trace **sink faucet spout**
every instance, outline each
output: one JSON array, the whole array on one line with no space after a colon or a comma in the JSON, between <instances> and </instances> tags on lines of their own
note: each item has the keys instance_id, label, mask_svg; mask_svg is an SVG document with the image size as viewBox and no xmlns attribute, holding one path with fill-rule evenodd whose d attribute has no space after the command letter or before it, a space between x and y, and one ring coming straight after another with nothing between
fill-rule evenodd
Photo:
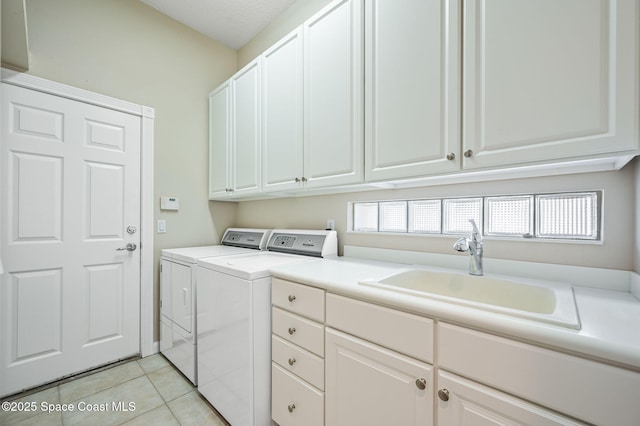
<instances>
[{"instance_id":1,"label":"sink faucet spout","mask_svg":"<svg viewBox=\"0 0 640 426\"><path fill-rule=\"evenodd\" d=\"M470 255L469 274L474 275L483 275L483 243L482 236L476 224L474 219L468 219L474 229L470 237L460 237L454 244L453 249L459 252L464 252L468 251Z\"/></svg>"}]
</instances>

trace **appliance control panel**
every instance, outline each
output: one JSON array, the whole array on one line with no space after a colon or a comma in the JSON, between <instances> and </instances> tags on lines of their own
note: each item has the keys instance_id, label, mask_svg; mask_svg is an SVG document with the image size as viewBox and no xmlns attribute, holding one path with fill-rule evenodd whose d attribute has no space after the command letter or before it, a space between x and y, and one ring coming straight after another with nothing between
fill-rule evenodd
<instances>
[{"instance_id":1,"label":"appliance control panel","mask_svg":"<svg viewBox=\"0 0 640 426\"><path fill-rule=\"evenodd\" d=\"M330 255L337 255L337 235L335 231L298 231L274 230L267 246L267 250L286 253L320 257L324 257Z\"/></svg>"},{"instance_id":2,"label":"appliance control panel","mask_svg":"<svg viewBox=\"0 0 640 426\"><path fill-rule=\"evenodd\" d=\"M258 249L264 249L268 238L269 232L268 230L228 228L223 237L221 244L224 245L249 248Z\"/></svg>"}]
</instances>

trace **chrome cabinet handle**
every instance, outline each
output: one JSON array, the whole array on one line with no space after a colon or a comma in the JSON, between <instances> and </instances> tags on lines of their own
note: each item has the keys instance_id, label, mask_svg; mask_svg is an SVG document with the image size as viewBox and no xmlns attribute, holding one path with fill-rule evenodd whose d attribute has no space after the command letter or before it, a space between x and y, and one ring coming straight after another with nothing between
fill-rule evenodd
<instances>
[{"instance_id":1,"label":"chrome cabinet handle","mask_svg":"<svg viewBox=\"0 0 640 426\"><path fill-rule=\"evenodd\" d=\"M308 179L306 177L302 177L301 180L303 182L307 182Z\"/></svg>"},{"instance_id":2,"label":"chrome cabinet handle","mask_svg":"<svg viewBox=\"0 0 640 426\"><path fill-rule=\"evenodd\" d=\"M292 327L288 329L288 333L291 335L293 335L296 331L297 330L293 327Z\"/></svg>"},{"instance_id":3,"label":"chrome cabinet handle","mask_svg":"<svg viewBox=\"0 0 640 426\"><path fill-rule=\"evenodd\" d=\"M438 391L438 395L441 400L445 402L449 400L449 391L446 389L442 389Z\"/></svg>"},{"instance_id":4,"label":"chrome cabinet handle","mask_svg":"<svg viewBox=\"0 0 640 426\"><path fill-rule=\"evenodd\" d=\"M446 159L450 161L454 160L455 158L455 153L451 152L446 155Z\"/></svg>"},{"instance_id":5,"label":"chrome cabinet handle","mask_svg":"<svg viewBox=\"0 0 640 426\"><path fill-rule=\"evenodd\" d=\"M288 363L291 367L292 366L296 363L296 359L294 358L290 358L288 359Z\"/></svg>"},{"instance_id":6,"label":"chrome cabinet handle","mask_svg":"<svg viewBox=\"0 0 640 426\"><path fill-rule=\"evenodd\" d=\"M296 300L296 296L294 295L289 295L288 298L289 302L292 302Z\"/></svg>"},{"instance_id":7,"label":"chrome cabinet handle","mask_svg":"<svg viewBox=\"0 0 640 426\"><path fill-rule=\"evenodd\" d=\"M418 378L415 382L418 389L423 390L426 388L426 380L423 378Z\"/></svg>"},{"instance_id":8,"label":"chrome cabinet handle","mask_svg":"<svg viewBox=\"0 0 640 426\"><path fill-rule=\"evenodd\" d=\"M121 247L116 249L118 251L134 251L137 249L137 245L133 243L128 243L125 247Z\"/></svg>"},{"instance_id":9,"label":"chrome cabinet handle","mask_svg":"<svg viewBox=\"0 0 640 426\"><path fill-rule=\"evenodd\" d=\"M463 153L464 157L468 158L472 157L473 153L473 151L469 149L470 150L467 150Z\"/></svg>"},{"instance_id":10,"label":"chrome cabinet handle","mask_svg":"<svg viewBox=\"0 0 640 426\"><path fill-rule=\"evenodd\" d=\"M296 407L295 408L295 404L291 404L287 406L289 413L293 413L293 411L294 411Z\"/></svg>"},{"instance_id":11,"label":"chrome cabinet handle","mask_svg":"<svg viewBox=\"0 0 640 426\"><path fill-rule=\"evenodd\" d=\"M301 181L300 178L296 177L295 178L295 182L298 183Z\"/></svg>"}]
</instances>

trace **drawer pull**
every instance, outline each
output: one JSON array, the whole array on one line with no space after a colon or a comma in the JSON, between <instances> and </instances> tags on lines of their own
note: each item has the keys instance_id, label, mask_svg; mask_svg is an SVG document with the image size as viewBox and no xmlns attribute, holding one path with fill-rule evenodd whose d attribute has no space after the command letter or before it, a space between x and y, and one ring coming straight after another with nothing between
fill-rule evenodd
<instances>
[{"instance_id":1,"label":"drawer pull","mask_svg":"<svg viewBox=\"0 0 640 426\"><path fill-rule=\"evenodd\" d=\"M446 389L442 389L438 391L438 395L441 400L445 402L449 400L449 391Z\"/></svg>"},{"instance_id":2,"label":"drawer pull","mask_svg":"<svg viewBox=\"0 0 640 426\"><path fill-rule=\"evenodd\" d=\"M288 329L288 333L291 335L293 335L296 331L297 330L293 327L292 327Z\"/></svg>"},{"instance_id":3,"label":"drawer pull","mask_svg":"<svg viewBox=\"0 0 640 426\"><path fill-rule=\"evenodd\" d=\"M426 388L426 380L423 378L418 378L415 382L418 389L423 390Z\"/></svg>"},{"instance_id":4,"label":"drawer pull","mask_svg":"<svg viewBox=\"0 0 640 426\"><path fill-rule=\"evenodd\" d=\"M296 296L294 295L289 295L288 298L289 302L294 302L296 300Z\"/></svg>"},{"instance_id":5,"label":"drawer pull","mask_svg":"<svg viewBox=\"0 0 640 426\"><path fill-rule=\"evenodd\" d=\"M296 407L295 408L295 404L291 404L287 406L289 413L293 413L293 411L294 411Z\"/></svg>"},{"instance_id":6,"label":"drawer pull","mask_svg":"<svg viewBox=\"0 0 640 426\"><path fill-rule=\"evenodd\" d=\"M290 358L288 359L288 363L291 367L292 366L296 363L296 359L294 358Z\"/></svg>"}]
</instances>

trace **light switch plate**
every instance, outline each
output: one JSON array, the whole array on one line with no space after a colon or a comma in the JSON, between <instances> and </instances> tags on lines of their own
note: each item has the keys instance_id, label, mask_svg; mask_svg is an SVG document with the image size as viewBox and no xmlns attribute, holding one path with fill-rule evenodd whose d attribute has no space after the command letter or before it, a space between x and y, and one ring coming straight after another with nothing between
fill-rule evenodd
<instances>
[{"instance_id":1,"label":"light switch plate","mask_svg":"<svg viewBox=\"0 0 640 426\"><path fill-rule=\"evenodd\" d=\"M158 220L157 223L157 233L166 233L166 220Z\"/></svg>"}]
</instances>

